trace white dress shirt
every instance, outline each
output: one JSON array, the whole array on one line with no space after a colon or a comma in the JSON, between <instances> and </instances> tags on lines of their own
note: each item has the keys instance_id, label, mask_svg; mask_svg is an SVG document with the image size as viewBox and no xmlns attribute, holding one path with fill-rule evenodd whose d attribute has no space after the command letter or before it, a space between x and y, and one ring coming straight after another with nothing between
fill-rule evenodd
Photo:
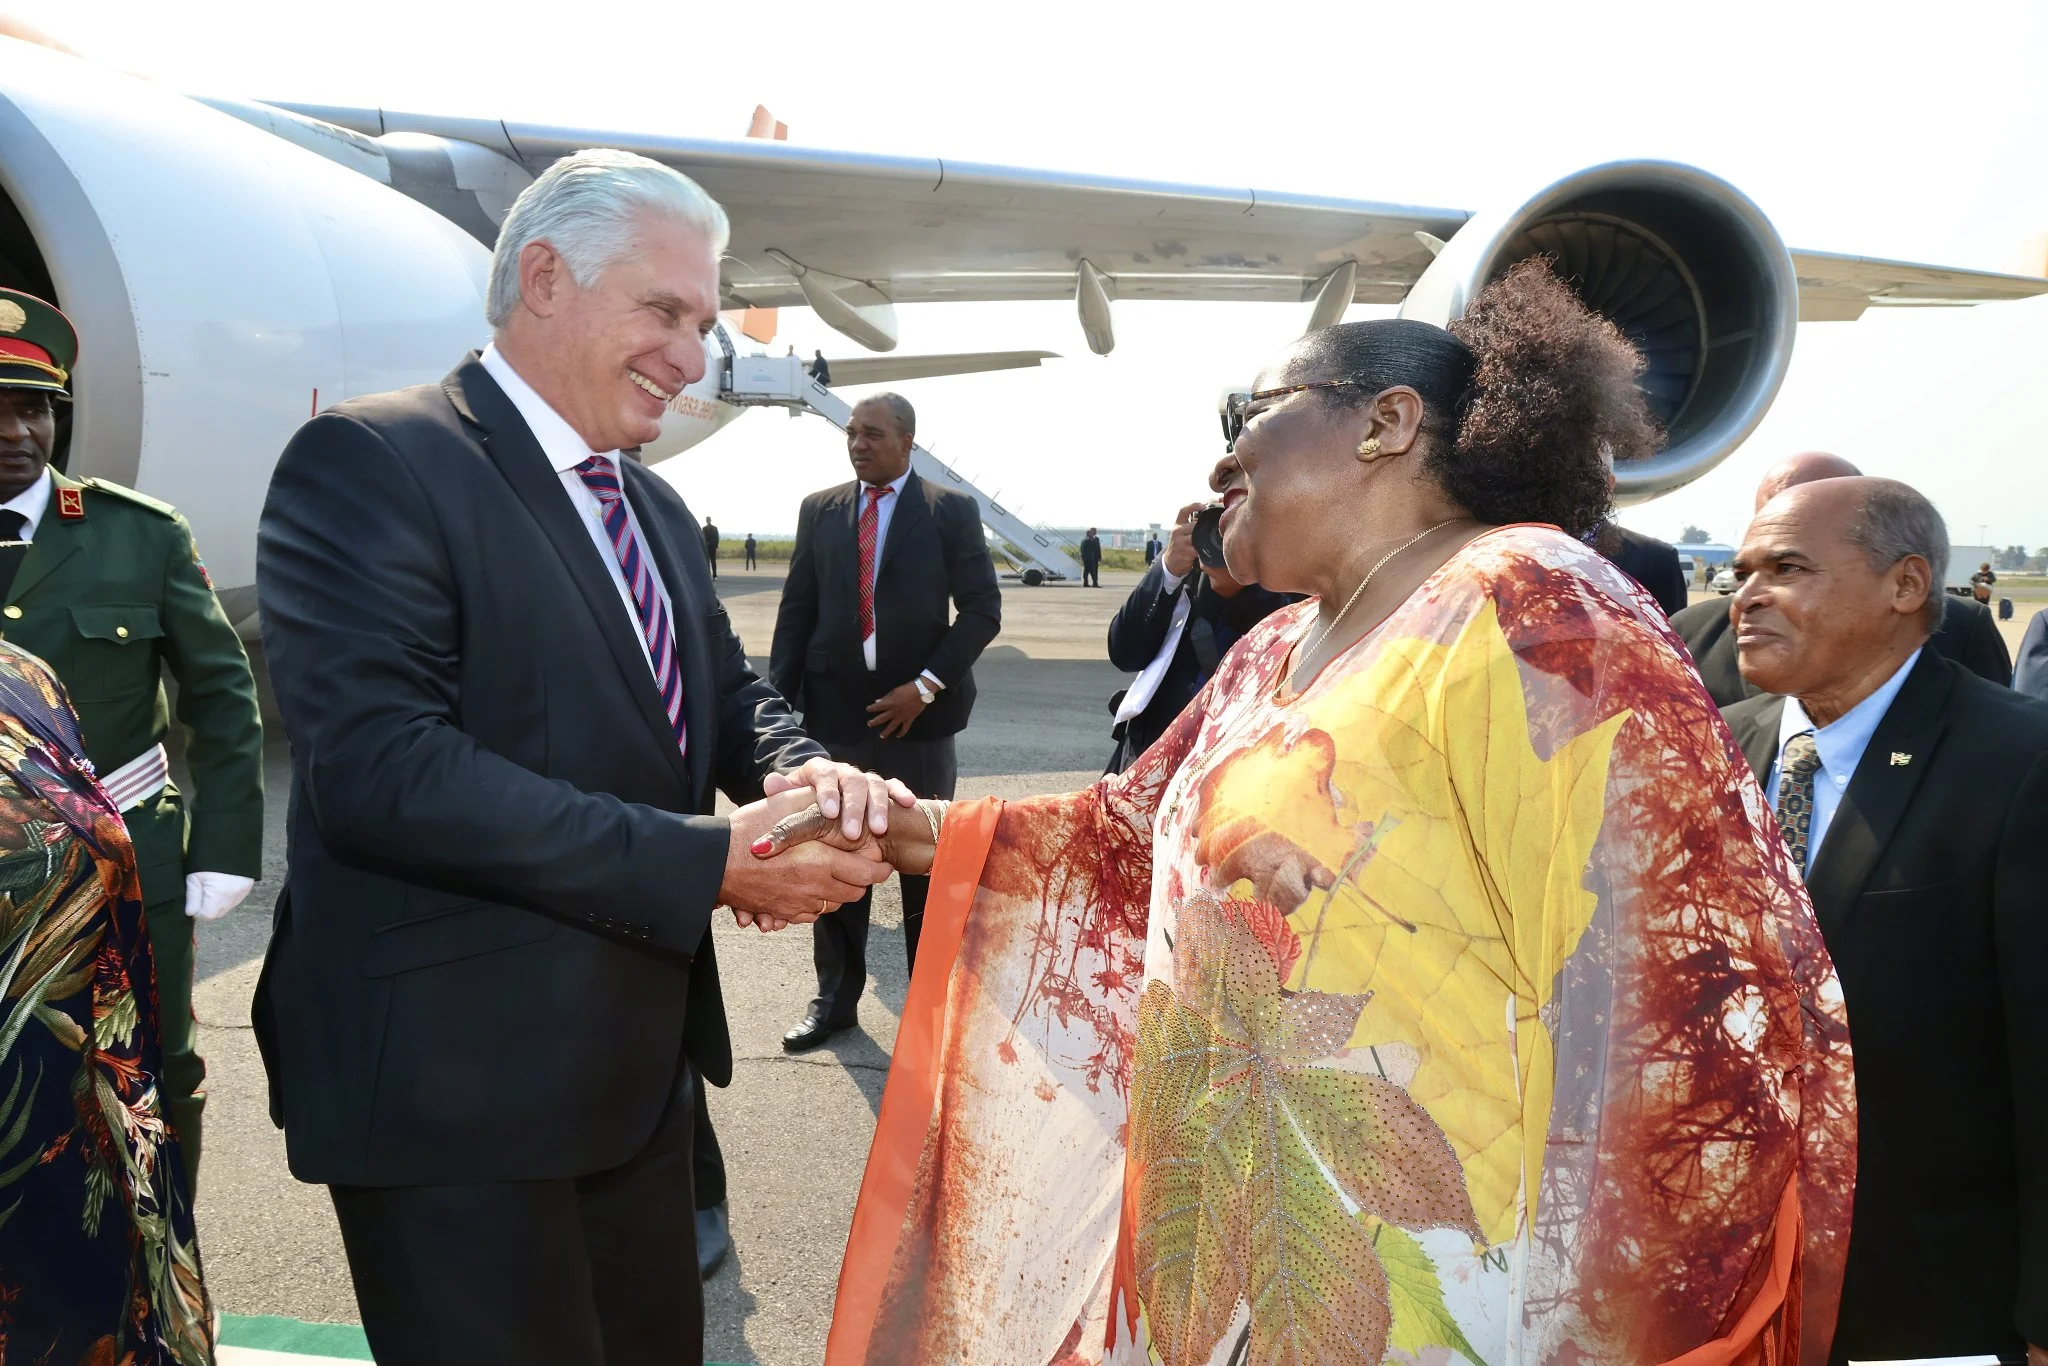
<instances>
[{"instance_id":1,"label":"white dress shirt","mask_svg":"<svg viewBox=\"0 0 2048 1366\"><path fill-rule=\"evenodd\" d=\"M0 504L0 508L20 513L26 520L18 539L25 542L32 542L36 528L47 510L53 486L51 471L46 466L40 477L18 495Z\"/></svg>"},{"instance_id":2,"label":"white dress shirt","mask_svg":"<svg viewBox=\"0 0 2048 1366\"><path fill-rule=\"evenodd\" d=\"M624 606L633 633L659 686L639 614L609 532L604 528L599 501L574 468L593 455L608 456L616 469L624 463L618 451L592 452L571 426L515 371L493 345L486 346L479 360L519 411L577 509ZM675 620L671 599L650 551L650 542L638 522L629 498L623 500L628 521L646 559L648 569L670 623Z\"/></svg>"},{"instance_id":3,"label":"white dress shirt","mask_svg":"<svg viewBox=\"0 0 2048 1366\"><path fill-rule=\"evenodd\" d=\"M1814 776L1813 808L1807 841L1806 869L1810 869L1845 791L1876 730L1922 652L1917 648L1887 681L1829 725L1815 727L1796 697L1787 697L1781 717L1777 746L1767 791L1775 811L1785 746L1793 737L1811 732L1821 764Z\"/></svg>"}]
</instances>

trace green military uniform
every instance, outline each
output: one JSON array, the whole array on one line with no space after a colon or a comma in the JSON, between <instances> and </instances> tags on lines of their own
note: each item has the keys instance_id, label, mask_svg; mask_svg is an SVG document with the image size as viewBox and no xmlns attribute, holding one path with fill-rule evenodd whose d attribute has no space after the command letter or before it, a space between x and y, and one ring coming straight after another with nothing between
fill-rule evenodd
<instances>
[{"instance_id":1,"label":"green military uniform","mask_svg":"<svg viewBox=\"0 0 2048 1366\"><path fill-rule=\"evenodd\" d=\"M196 790L189 799L172 783L123 813L135 850L158 981L166 1113L181 1134L188 1168L197 1173L204 1074L191 1007L195 929L185 913L188 870L260 877L263 801L261 720L249 661L208 580L187 522L174 508L127 488L96 479L73 481L51 469L52 494L0 611L0 636L42 658L59 676L79 717L89 758L103 778L163 742L171 729L163 672L177 681L177 717L186 730L185 758Z\"/></svg>"}]
</instances>

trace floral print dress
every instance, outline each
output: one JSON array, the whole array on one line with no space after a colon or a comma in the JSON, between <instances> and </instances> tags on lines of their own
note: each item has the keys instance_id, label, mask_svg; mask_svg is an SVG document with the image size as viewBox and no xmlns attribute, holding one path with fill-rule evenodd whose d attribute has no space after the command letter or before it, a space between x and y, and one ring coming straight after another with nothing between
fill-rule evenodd
<instances>
[{"instance_id":1,"label":"floral print dress","mask_svg":"<svg viewBox=\"0 0 2048 1366\"><path fill-rule=\"evenodd\" d=\"M1551 528L1506 527L1471 541L1372 632L1292 696L1282 683L1316 608L1290 607L1247 635L1196 702L1130 772L1073 795L957 805L947 815L919 957L842 1277L827 1363L1213 1364L1766 1362L1825 1361L1846 1245L1854 1160L1853 1090L1841 989L1761 792L1653 602L1596 553Z\"/></svg>"},{"instance_id":2,"label":"floral print dress","mask_svg":"<svg viewBox=\"0 0 2048 1366\"><path fill-rule=\"evenodd\" d=\"M198 1366L212 1361L211 1324L178 1142L160 1109L154 975L131 847L122 819L84 761L76 721L55 678L37 658L0 643L0 1366Z\"/></svg>"}]
</instances>

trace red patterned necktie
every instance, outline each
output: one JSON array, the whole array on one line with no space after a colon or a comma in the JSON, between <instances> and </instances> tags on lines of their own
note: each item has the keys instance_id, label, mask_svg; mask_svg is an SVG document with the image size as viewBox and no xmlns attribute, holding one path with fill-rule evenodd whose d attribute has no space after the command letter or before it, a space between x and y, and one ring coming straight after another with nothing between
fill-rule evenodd
<instances>
[{"instance_id":1,"label":"red patterned necktie","mask_svg":"<svg viewBox=\"0 0 2048 1366\"><path fill-rule=\"evenodd\" d=\"M878 536L880 500L894 491L888 486L865 486L867 500L861 512L858 531L859 577L859 623L863 642L875 634L874 600L876 551Z\"/></svg>"},{"instance_id":2,"label":"red patterned necktie","mask_svg":"<svg viewBox=\"0 0 2048 1366\"><path fill-rule=\"evenodd\" d=\"M683 693L668 612L655 581L653 567L641 551L626 509L622 487L616 468L607 456L592 456L575 466L575 471L598 501L602 521L629 589L663 705L679 748L687 750Z\"/></svg>"}]
</instances>

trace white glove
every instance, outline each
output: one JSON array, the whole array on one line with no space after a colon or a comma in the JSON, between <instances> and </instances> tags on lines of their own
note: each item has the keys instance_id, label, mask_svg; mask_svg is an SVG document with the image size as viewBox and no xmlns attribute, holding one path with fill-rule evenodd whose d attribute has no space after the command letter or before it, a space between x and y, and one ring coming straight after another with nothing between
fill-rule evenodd
<instances>
[{"instance_id":1,"label":"white glove","mask_svg":"<svg viewBox=\"0 0 2048 1366\"><path fill-rule=\"evenodd\" d=\"M204 921L216 920L239 905L253 889L254 880L247 877L217 872L202 871L188 874L186 878L187 898L185 912L189 918Z\"/></svg>"}]
</instances>

